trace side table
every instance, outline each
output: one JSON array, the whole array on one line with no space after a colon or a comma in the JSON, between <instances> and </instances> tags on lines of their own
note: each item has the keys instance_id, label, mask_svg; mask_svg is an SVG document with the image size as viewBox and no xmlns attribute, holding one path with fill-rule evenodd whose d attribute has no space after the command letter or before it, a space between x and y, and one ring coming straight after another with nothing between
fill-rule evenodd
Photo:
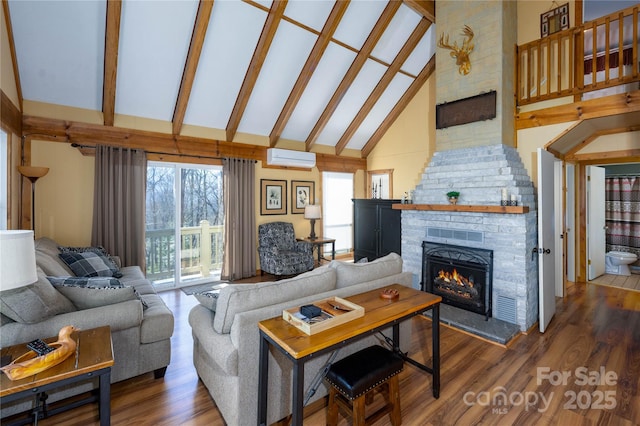
<instances>
[{"instance_id":1,"label":"side table","mask_svg":"<svg viewBox=\"0 0 640 426\"><path fill-rule=\"evenodd\" d=\"M313 240L307 237L308 238L297 238L297 241L303 241L312 244L313 249L317 249L318 264L320 264L322 258L322 246L325 244L332 244L332 260L336 259L335 258L335 239L325 238L317 238Z\"/></svg>"},{"instance_id":2,"label":"side table","mask_svg":"<svg viewBox=\"0 0 640 426\"><path fill-rule=\"evenodd\" d=\"M111 367L114 363L110 327L104 326L97 328L75 332L71 337L76 341L77 347L75 356L71 356L61 363L38 374L20 380L12 381L5 375L0 373L0 405L34 395L39 401L43 401L42 405L38 404L29 414L31 418L23 419L15 424L37 423L38 419L42 419L78 406L85 403L94 402L98 399L100 426L110 426L110 377ZM74 383L91 380L99 377L98 397L92 396L84 400L50 410L46 407L46 392L59 387ZM27 352L26 343L5 347L1 351L2 358L14 359ZM54 342L57 337L42 339L49 343Z\"/></svg>"}]
</instances>

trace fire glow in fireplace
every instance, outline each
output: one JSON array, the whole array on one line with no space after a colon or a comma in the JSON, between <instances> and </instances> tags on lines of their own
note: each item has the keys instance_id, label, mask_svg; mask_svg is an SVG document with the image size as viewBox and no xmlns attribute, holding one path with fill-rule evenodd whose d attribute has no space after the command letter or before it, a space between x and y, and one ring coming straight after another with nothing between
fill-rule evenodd
<instances>
[{"instance_id":1,"label":"fire glow in fireplace","mask_svg":"<svg viewBox=\"0 0 640 426\"><path fill-rule=\"evenodd\" d=\"M465 247L424 241L422 245L423 249L422 276L422 290L441 296L444 303L463 309L483 315L488 319L491 315L492 305L491 301L492 281L493 251L484 249Z\"/></svg>"}]
</instances>

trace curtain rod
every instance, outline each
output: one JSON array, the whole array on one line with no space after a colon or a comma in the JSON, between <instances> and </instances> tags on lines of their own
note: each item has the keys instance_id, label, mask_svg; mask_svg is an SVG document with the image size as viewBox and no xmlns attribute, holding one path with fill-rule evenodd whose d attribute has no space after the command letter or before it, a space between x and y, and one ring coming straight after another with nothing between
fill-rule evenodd
<instances>
[{"instance_id":1,"label":"curtain rod","mask_svg":"<svg viewBox=\"0 0 640 426\"><path fill-rule=\"evenodd\" d=\"M150 151L142 149L148 154L169 155L190 158L213 159L222 160L226 158L232 158L230 157L219 157L209 156L197 155L181 154L183 153L173 154L164 152ZM84 148L94 149L97 147L94 145L85 145L76 143L72 143L71 146L75 148ZM257 160L254 160L254 163L257 163Z\"/></svg>"}]
</instances>

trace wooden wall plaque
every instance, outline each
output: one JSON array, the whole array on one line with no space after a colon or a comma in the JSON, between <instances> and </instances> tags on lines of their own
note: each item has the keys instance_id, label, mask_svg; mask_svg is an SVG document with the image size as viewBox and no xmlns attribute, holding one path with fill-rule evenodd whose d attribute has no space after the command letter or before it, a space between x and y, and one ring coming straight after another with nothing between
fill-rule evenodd
<instances>
[{"instance_id":1,"label":"wooden wall plaque","mask_svg":"<svg viewBox=\"0 0 640 426\"><path fill-rule=\"evenodd\" d=\"M496 117L496 90L481 94L471 97L450 102L436 105L436 128L441 129L453 126L492 119Z\"/></svg>"}]
</instances>

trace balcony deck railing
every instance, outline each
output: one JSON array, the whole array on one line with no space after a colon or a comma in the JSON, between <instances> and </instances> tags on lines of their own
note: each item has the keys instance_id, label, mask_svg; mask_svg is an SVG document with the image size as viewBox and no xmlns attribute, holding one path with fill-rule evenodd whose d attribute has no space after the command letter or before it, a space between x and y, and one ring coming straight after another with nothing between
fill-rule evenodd
<instances>
[{"instance_id":1,"label":"balcony deck railing","mask_svg":"<svg viewBox=\"0 0 640 426\"><path fill-rule=\"evenodd\" d=\"M517 51L517 98L518 106L568 96L582 94L593 91L632 83L636 86L630 90L637 90L639 78L639 6L634 6L535 41L518 46Z\"/></svg>"},{"instance_id":2,"label":"balcony deck railing","mask_svg":"<svg viewBox=\"0 0 640 426\"><path fill-rule=\"evenodd\" d=\"M185 227L180 229L180 245L181 249L180 268L180 274L182 278L189 277L208 277L212 271L219 271L222 266L223 244L223 225L211 226L207 220L200 222L200 227ZM175 234L173 229L165 229L163 230L152 230L146 232L146 268L147 278L152 281L156 281L175 278Z\"/></svg>"}]
</instances>

